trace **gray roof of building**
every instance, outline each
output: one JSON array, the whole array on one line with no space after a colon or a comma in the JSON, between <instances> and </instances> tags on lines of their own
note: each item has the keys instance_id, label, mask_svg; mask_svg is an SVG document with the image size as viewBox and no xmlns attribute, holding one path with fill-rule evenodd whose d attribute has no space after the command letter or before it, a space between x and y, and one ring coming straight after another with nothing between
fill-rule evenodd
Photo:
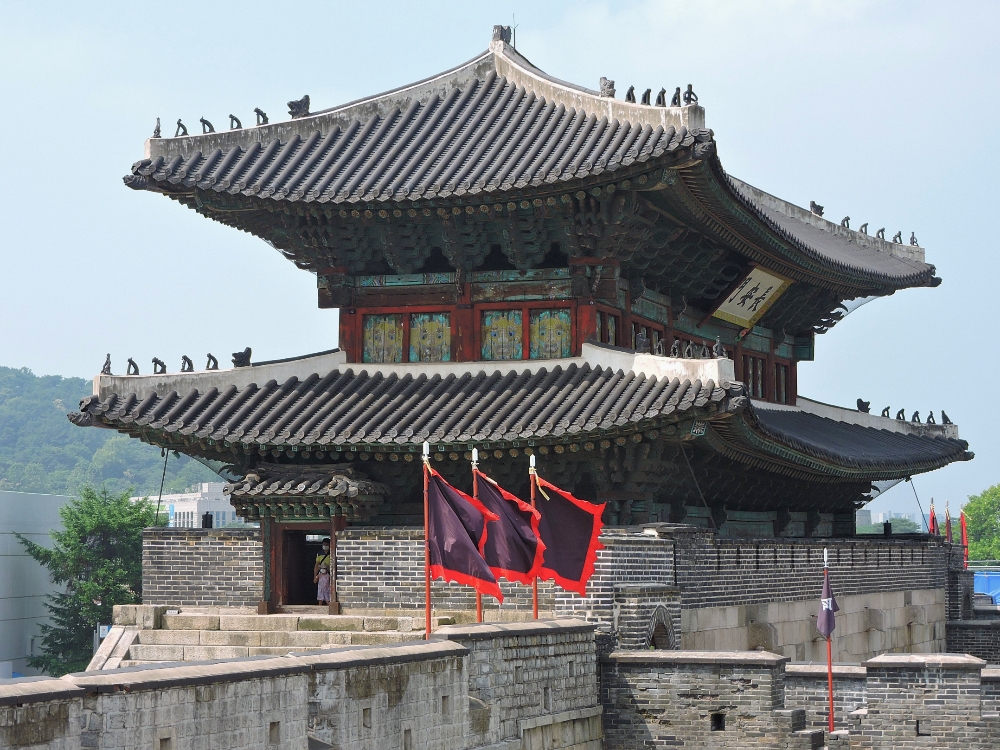
<instances>
[{"instance_id":1,"label":"gray roof of building","mask_svg":"<svg viewBox=\"0 0 1000 750\"><path fill-rule=\"evenodd\" d=\"M930 470L971 456L966 441L943 436L905 434L838 421L794 410L757 409L749 402L744 384L662 377L572 361L562 364L557 360L550 365L528 369L470 369L464 372L403 374L390 370L339 368L327 373L222 388L152 391L141 397L134 392L106 392L82 400L81 411L68 416L75 424L114 428L159 443L199 441L243 446L248 450L287 448L324 455L338 451L411 451L423 443L489 446L575 442L611 435L664 430L664 436L680 436L672 425L680 419L707 420L724 445L719 449L766 462L772 458L822 474L834 466L838 475L883 478Z\"/></svg>"},{"instance_id":2,"label":"gray roof of building","mask_svg":"<svg viewBox=\"0 0 1000 750\"><path fill-rule=\"evenodd\" d=\"M198 143L199 137L181 139L176 148L136 163L125 183L143 189L149 180L169 186L192 188L282 200L327 203L420 199L500 191L576 179L644 161L710 137L710 133L611 119L553 101L491 70L480 77L471 76L448 91L421 99L400 100L386 112L355 112L356 120L343 111L334 123L319 116L312 132L283 139L279 137L211 148Z\"/></svg>"}]
</instances>

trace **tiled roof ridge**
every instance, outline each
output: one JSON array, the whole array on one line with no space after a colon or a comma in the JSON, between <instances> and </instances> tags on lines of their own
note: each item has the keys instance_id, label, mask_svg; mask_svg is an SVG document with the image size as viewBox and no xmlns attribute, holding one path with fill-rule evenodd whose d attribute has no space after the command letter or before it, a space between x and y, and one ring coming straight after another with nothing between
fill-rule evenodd
<instances>
[{"instance_id":1,"label":"tiled roof ridge","mask_svg":"<svg viewBox=\"0 0 1000 750\"><path fill-rule=\"evenodd\" d=\"M845 273L865 275L877 282L887 281L885 274L877 273L860 265L854 265L845 263L822 253L802 239L778 224L761 209L757 204L734 180L724 169L717 155L713 155L711 159L712 168L720 182L731 192L732 196L758 220L770 230L807 256L825 265L832 265ZM911 263L918 267L908 274L900 275L897 284L936 286L941 282L935 275L936 269L934 265L893 253L893 257L904 263ZM834 234L824 227L816 227L818 230ZM848 230L859 237L864 236L853 230ZM873 252L884 252L876 247ZM874 242L879 238L869 238Z\"/></svg>"}]
</instances>

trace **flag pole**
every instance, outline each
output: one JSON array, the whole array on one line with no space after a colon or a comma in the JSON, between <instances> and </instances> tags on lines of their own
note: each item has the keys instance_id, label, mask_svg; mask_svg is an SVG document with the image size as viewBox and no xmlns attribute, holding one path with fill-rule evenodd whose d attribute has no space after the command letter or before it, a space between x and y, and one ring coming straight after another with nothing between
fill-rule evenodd
<instances>
[{"instance_id":1,"label":"flag pole","mask_svg":"<svg viewBox=\"0 0 1000 750\"><path fill-rule=\"evenodd\" d=\"M529 458L530 463L529 470L530 496L530 501L532 509L536 509L536 498L537 476L535 465L535 456L533 453ZM538 584L537 573L532 582L532 593L533 619L538 620Z\"/></svg>"},{"instance_id":2,"label":"flag pole","mask_svg":"<svg viewBox=\"0 0 1000 750\"><path fill-rule=\"evenodd\" d=\"M478 465L478 449L472 448L472 460L471 464L472 470L473 494L473 498L478 501L479 500L478 485L478 477L477 473ZM483 622L482 595L479 591L476 591L476 620L479 624Z\"/></svg>"},{"instance_id":3,"label":"flag pole","mask_svg":"<svg viewBox=\"0 0 1000 750\"><path fill-rule=\"evenodd\" d=\"M425 639L429 641L431 634L431 621L432 617L431 602L431 587L429 543L429 444L426 440L423 444L423 488L424 510L424 545L425 605Z\"/></svg>"},{"instance_id":4,"label":"flag pole","mask_svg":"<svg viewBox=\"0 0 1000 750\"><path fill-rule=\"evenodd\" d=\"M830 734L835 731L834 700L833 678L832 665L832 650L831 635L827 635L828 679L829 705L829 710L828 725ZM824 547L824 580L828 585L829 577L828 551Z\"/></svg>"}]
</instances>

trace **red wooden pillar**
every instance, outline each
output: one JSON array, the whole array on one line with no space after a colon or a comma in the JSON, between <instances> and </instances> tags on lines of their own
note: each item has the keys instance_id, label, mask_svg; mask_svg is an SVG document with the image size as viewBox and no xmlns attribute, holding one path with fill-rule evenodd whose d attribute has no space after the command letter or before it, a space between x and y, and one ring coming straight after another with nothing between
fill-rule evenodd
<instances>
[{"instance_id":1,"label":"red wooden pillar","mask_svg":"<svg viewBox=\"0 0 1000 750\"><path fill-rule=\"evenodd\" d=\"M579 343L577 350L573 354L578 357L581 352L583 343L594 338L596 334L596 329L597 321L595 304L593 300L580 300L577 307L577 339Z\"/></svg>"},{"instance_id":2,"label":"red wooden pillar","mask_svg":"<svg viewBox=\"0 0 1000 750\"><path fill-rule=\"evenodd\" d=\"M346 522L344 516L335 516L332 518L330 538L330 589L329 614L333 615L337 615L341 614L341 607L338 596L337 589L337 532L346 528Z\"/></svg>"},{"instance_id":3,"label":"red wooden pillar","mask_svg":"<svg viewBox=\"0 0 1000 750\"><path fill-rule=\"evenodd\" d=\"M347 354L348 362L360 362L362 353L361 348L361 317L355 308L340 308L339 314L340 318L339 335L339 348Z\"/></svg>"}]
</instances>

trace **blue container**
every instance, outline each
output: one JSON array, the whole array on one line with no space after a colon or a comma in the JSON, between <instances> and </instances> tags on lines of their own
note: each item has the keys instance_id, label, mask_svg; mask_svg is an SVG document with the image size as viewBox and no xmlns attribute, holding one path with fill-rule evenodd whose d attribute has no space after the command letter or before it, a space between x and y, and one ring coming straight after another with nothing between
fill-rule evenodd
<instances>
[{"instance_id":1,"label":"blue container","mask_svg":"<svg viewBox=\"0 0 1000 750\"><path fill-rule=\"evenodd\" d=\"M975 593L987 594L993 597L995 603L1000 601L1000 571L977 571L974 575L974 589Z\"/></svg>"}]
</instances>

